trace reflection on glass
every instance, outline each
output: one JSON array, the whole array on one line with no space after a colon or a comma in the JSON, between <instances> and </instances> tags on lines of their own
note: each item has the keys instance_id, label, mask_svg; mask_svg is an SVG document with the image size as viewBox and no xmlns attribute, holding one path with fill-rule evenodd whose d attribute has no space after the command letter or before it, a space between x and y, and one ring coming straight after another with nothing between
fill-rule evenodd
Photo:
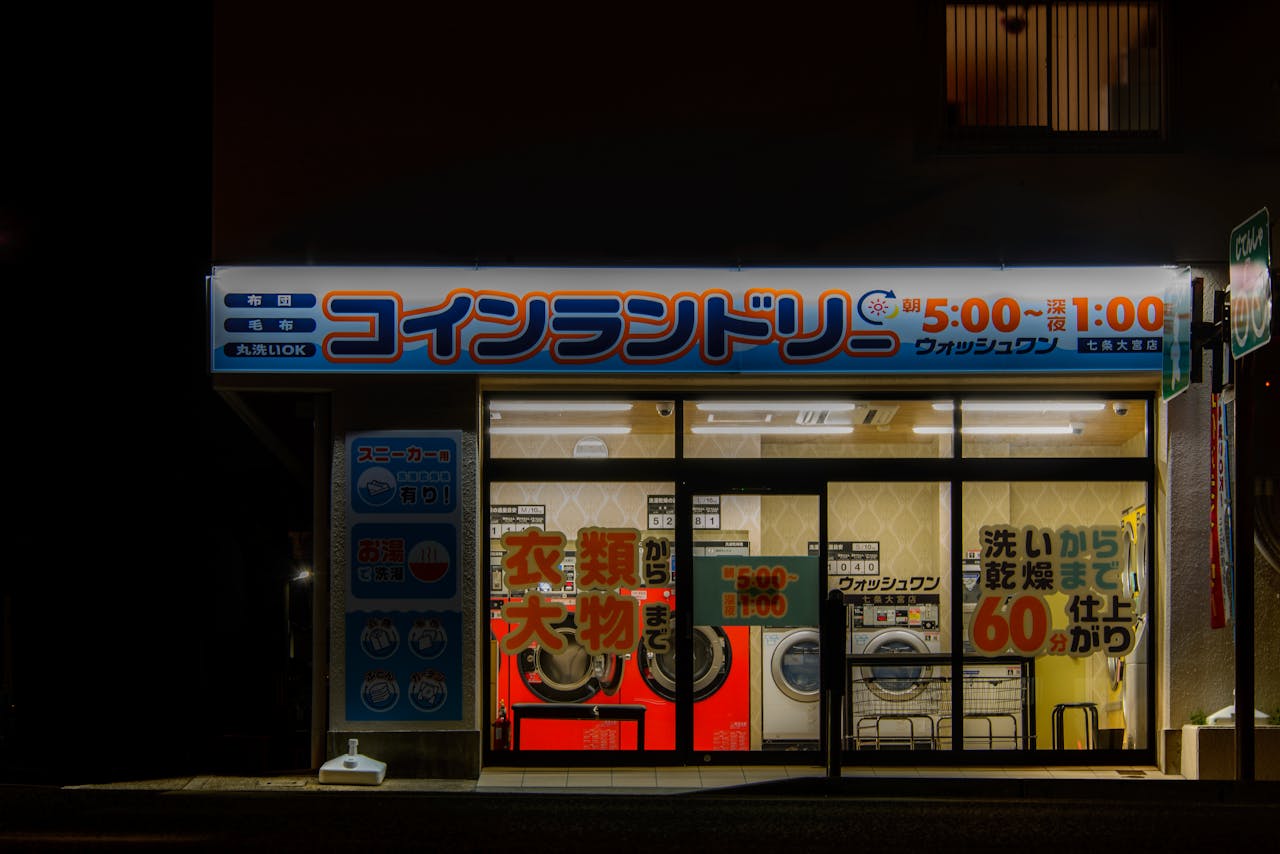
<instances>
[{"instance_id":1,"label":"reflection on glass","mask_svg":"<svg viewBox=\"0 0 1280 854\"><path fill-rule=\"evenodd\" d=\"M1011 746L998 736L1008 721L990 708L1013 697L1015 671L999 655L1026 659L1034 663L1034 698L1036 746L1041 749L1139 749L1151 747L1147 723L1149 709L1147 607L1145 592L1149 583L1146 485L1140 482L1056 482L965 483L964 488L963 548L971 558L963 565L964 602L966 746ZM970 717L990 717L993 734L971 732ZM1009 638L995 649L988 639L1008 627ZM1049 622L1037 632L1036 614L1043 614Z\"/></svg>"},{"instance_id":2,"label":"reflection on glass","mask_svg":"<svg viewBox=\"0 0 1280 854\"><path fill-rule=\"evenodd\" d=\"M932 482L873 483L863 482L832 482L828 484L828 520L827 589L843 592L849 615L849 653L863 654L872 639L887 639L889 630L902 630L919 640L921 653L944 653L950 651L950 485Z\"/></svg>"},{"instance_id":3,"label":"reflection on glass","mask_svg":"<svg viewBox=\"0 0 1280 854\"><path fill-rule=\"evenodd\" d=\"M960 402L965 457L1141 457L1147 453L1147 425L1145 401L1136 399L1021 399L999 400L967 399ZM916 429L921 433L950 432L950 427L921 426ZM955 404L940 402L933 405L939 412L950 415Z\"/></svg>"},{"instance_id":4,"label":"reflection on glass","mask_svg":"<svg viewBox=\"0 0 1280 854\"><path fill-rule=\"evenodd\" d=\"M671 402L606 398L523 398L494 396L487 403L489 449L492 458L582 459L619 458L670 458L674 453L674 421Z\"/></svg>"},{"instance_id":5,"label":"reflection on glass","mask_svg":"<svg viewBox=\"0 0 1280 854\"><path fill-rule=\"evenodd\" d=\"M520 751L556 750L585 751L639 749L639 729L633 709L644 708L644 751L675 749L675 704L648 666L654 659L646 640L663 645L662 627L645 619L651 604L665 611L674 604L674 587L670 579L670 552L653 548L653 562L667 572L649 574L645 541L674 540L674 518L657 511L673 502L674 484L669 482L495 482L491 484L489 513L491 682L489 688L491 720L504 711L520 720ZM546 715L548 704L569 704L594 710L590 715ZM562 610L563 617L529 615L538 609ZM513 640L535 625L527 639Z\"/></svg>"}]
</instances>

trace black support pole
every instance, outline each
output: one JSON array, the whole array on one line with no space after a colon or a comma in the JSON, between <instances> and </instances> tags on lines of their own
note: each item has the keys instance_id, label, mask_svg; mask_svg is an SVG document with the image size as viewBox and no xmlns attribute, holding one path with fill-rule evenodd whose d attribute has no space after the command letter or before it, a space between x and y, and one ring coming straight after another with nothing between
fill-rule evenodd
<instances>
[{"instance_id":1,"label":"black support pole","mask_svg":"<svg viewBox=\"0 0 1280 854\"><path fill-rule=\"evenodd\" d=\"M845 651L846 621L846 608L843 594L839 589L829 591L823 607L820 624L821 628L820 645L827 714L826 729L826 766L828 779L840 779L842 770L843 732L842 722L847 671ZM825 557L825 548L819 552Z\"/></svg>"},{"instance_id":2,"label":"black support pole","mask_svg":"<svg viewBox=\"0 0 1280 854\"><path fill-rule=\"evenodd\" d=\"M1237 371L1235 412L1236 426L1234 537L1235 621L1235 690L1236 776L1239 781L1253 781L1255 777L1255 697L1254 524L1255 485L1254 418L1254 366L1256 354L1251 352L1240 359Z\"/></svg>"}]
</instances>

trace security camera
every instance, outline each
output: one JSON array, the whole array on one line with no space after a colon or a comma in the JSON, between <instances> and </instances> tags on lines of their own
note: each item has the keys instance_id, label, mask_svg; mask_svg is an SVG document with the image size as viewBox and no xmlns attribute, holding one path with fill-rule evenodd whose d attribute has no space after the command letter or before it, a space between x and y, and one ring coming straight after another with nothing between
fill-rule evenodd
<instances>
[{"instance_id":1,"label":"security camera","mask_svg":"<svg viewBox=\"0 0 1280 854\"><path fill-rule=\"evenodd\" d=\"M1126 416L1129 410L1127 403L1116 401L1118 402L1113 402L1112 407L1116 415L1121 416Z\"/></svg>"},{"instance_id":2,"label":"security camera","mask_svg":"<svg viewBox=\"0 0 1280 854\"><path fill-rule=\"evenodd\" d=\"M673 413L674 403L671 401L661 401L656 404L656 410L659 415L663 417L668 417Z\"/></svg>"}]
</instances>

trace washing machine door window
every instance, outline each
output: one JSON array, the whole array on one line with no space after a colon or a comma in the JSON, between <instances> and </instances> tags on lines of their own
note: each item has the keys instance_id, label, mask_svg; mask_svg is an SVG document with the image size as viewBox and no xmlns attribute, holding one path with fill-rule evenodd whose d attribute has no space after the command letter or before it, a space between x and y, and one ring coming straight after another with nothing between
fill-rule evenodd
<instances>
[{"instance_id":1,"label":"washing machine door window","mask_svg":"<svg viewBox=\"0 0 1280 854\"><path fill-rule=\"evenodd\" d=\"M618 691L622 676L622 662L617 655L590 654L577 638L575 626L561 626L555 629L567 642L563 650L554 652L544 647L526 649L519 654L520 675L532 693L549 702L585 702L600 692L610 696Z\"/></svg>"},{"instance_id":2,"label":"washing machine door window","mask_svg":"<svg viewBox=\"0 0 1280 854\"><path fill-rule=\"evenodd\" d=\"M862 674L868 689L877 696L887 701L905 701L916 697L926 689L931 671L929 666L904 662L896 665L877 665L862 667ZM899 630L885 632L870 640L865 649L865 654L878 654L928 653L929 649L923 640L915 633Z\"/></svg>"},{"instance_id":3,"label":"washing machine door window","mask_svg":"<svg viewBox=\"0 0 1280 854\"><path fill-rule=\"evenodd\" d=\"M773 654L771 662L771 671L775 684L782 693L794 700L805 702L817 702L820 692L820 653L818 632L810 630L801 630L786 636L780 641Z\"/></svg>"},{"instance_id":4,"label":"washing machine door window","mask_svg":"<svg viewBox=\"0 0 1280 854\"><path fill-rule=\"evenodd\" d=\"M707 626L695 626L693 636L693 698L695 702L710 696L722 685L731 665L729 645L723 631L717 627ZM676 657L674 649L663 653L656 653L644 648L639 664L643 678L659 695L668 700L674 700L676 696Z\"/></svg>"}]
</instances>

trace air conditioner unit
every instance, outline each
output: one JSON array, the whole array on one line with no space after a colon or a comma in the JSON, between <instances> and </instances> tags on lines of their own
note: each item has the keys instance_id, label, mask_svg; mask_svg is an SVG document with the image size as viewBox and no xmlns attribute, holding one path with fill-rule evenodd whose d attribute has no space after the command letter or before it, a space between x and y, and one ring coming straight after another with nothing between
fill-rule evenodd
<instances>
[{"instance_id":1,"label":"air conditioner unit","mask_svg":"<svg viewBox=\"0 0 1280 854\"><path fill-rule=\"evenodd\" d=\"M868 406L860 405L853 414L853 421L854 425L877 426L887 425L892 421L899 409L898 405L885 405L877 404Z\"/></svg>"}]
</instances>

